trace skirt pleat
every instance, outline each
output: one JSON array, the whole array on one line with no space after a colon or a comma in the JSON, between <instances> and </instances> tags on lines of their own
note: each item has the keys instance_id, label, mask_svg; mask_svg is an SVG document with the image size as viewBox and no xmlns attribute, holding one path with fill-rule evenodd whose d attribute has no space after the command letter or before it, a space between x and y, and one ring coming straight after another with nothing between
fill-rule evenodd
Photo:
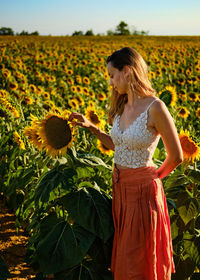
<instances>
[{"instance_id":1,"label":"skirt pleat","mask_svg":"<svg viewBox=\"0 0 200 280\"><path fill-rule=\"evenodd\" d=\"M113 220L115 230L113 244L111 263L111 270L115 280L171 280L171 273L175 273L175 267L173 259L173 253L170 226L170 220L165 196L162 183L157 174L156 168L152 166L135 168L119 169L115 166L113 171L112 206Z\"/></svg>"}]
</instances>

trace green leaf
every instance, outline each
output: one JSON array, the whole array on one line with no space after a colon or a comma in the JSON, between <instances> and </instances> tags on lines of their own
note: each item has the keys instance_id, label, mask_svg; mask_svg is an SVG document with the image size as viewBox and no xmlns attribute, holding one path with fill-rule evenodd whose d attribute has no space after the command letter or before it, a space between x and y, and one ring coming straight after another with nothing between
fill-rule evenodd
<instances>
[{"instance_id":1,"label":"green leaf","mask_svg":"<svg viewBox=\"0 0 200 280\"><path fill-rule=\"evenodd\" d=\"M198 201L194 198L189 198L185 201L185 205L183 205L177 208L180 216L184 222L186 226L188 222L194 218L196 218L199 212L199 206Z\"/></svg>"},{"instance_id":2,"label":"green leaf","mask_svg":"<svg viewBox=\"0 0 200 280\"><path fill-rule=\"evenodd\" d=\"M80 263L83 259L94 240L95 236L75 223L71 226L65 221L61 221L57 218L57 222L52 223L51 228L44 238L40 240L38 244L34 255L34 259L38 261L40 268L43 273L48 274L59 272L72 267Z\"/></svg>"},{"instance_id":3,"label":"green leaf","mask_svg":"<svg viewBox=\"0 0 200 280\"><path fill-rule=\"evenodd\" d=\"M89 178L94 176L95 174L95 172L93 168L89 166L84 166L86 167L78 167L77 166L76 171L78 175L78 179L83 178L87 178L87 177Z\"/></svg>"},{"instance_id":4,"label":"green leaf","mask_svg":"<svg viewBox=\"0 0 200 280\"><path fill-rule=\"evenodd\" d=\"M41 177L37 188L34 197L36 203L37 205L40 199L43 202L48 202L50 195L51 192L61 184L61 187L68 190L72 188L74 185L73 176L76 175L76 171L72 168L68 168L62 169L62 165L49 171Z\"/></svg>"},{"instance_id":5,"label":"green leaf","mask_svg":"<svg viewBox=\"0 0 200 280\"><path fill-rule=\"evenodd\" d=\"M94 267L93 261L83 260L83 261L81 264L81 265L76 266L66 271L60 272L62 273L55 274L55 278L58 280L79 280L77 279L84 280L113 280L112 274L111 271L106 270L104 271L96 271Z\"/></svg>"},{"instance_id":6,"label":"green leaf","mask_svg":"<svg viewBox=\"0 0 200 280\"><path fill-rule=\"evenodd\" d=\"M188 232L185 232L183 236L184 243L184 247L186 251L190 256L193 261L196 265L196 266L200 267L200 253L199 255L200 249L200 236L197 237Z\"/></svg>"},{"instance_id":7,"label":"green leaf","mask_svg":"<svg viewBox=\"0 0 200 280\"><path fill-rule=\"evenodd\" d=\"M200 171L198 170L188 170L187 176L191 181L195 183L200 184Z\"/></svg>"},{"instance_id":8,"label":"green leaf","mask_svg":"<svg viewBox=\"0 0 200 280\"><path fill-rule=\"evenodd\" d=\"M165 185L164 185L166 189L171 188L182 185L188 183L188 179L184 174L183 172L177 169L171 174L171 176L165 181Z\"/></svg>"},{"instance_id":9,"label":"green leaf","mask_svg":"<svg viewBox=\"0 0 200 280\"><path fill-rule=\"evenodd\" d=\"M58 203L61 203L67 210L72 218L81 226L92 233L101 238L106 242L113 233L114 229L112 217L112 210L110 201L106 195L93 188L88 187L87 189L82 189L78 191L72 192L61 198Z\"/></svg>"}]
</instances>

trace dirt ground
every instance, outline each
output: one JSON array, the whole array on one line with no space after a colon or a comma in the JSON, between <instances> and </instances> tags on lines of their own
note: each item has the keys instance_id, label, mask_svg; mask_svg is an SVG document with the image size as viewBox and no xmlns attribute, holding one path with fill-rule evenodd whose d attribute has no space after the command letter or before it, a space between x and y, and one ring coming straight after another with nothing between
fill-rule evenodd
<instances>
[{"instance_id":1,"label":"dirt ground","mask_svg":"<svg viewBox=\"0 0 200 280\"><path fill-rule=\"evenodd\" d=\"M2 258L7 266L10 273L11 273L12 277L7 279L19 280L32 279L36 276L35 275L34 271L26 262L25 264L24 260L26 249L26 244L29 238L25 235L23 230L21 230L17 233L15 225L15 214L10 211L5 207L4 203L0 197L0 254Z\"/></svg>"}]
</instances>

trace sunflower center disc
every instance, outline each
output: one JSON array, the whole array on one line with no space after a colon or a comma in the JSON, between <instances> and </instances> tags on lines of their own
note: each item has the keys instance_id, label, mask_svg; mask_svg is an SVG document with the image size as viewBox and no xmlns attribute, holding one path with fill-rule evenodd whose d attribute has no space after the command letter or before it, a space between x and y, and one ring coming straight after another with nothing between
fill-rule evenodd
<instances>
[{"instance_id":1,"label":"sunflower center disc","mask_svg":"<svg viewBox=\"0 0 200 280\"><path fill-rule=\"evenodd\" d=\"M64 120L61 118L54 116L53 116L47 120L45 125L45 129L46 135L48 142L52 147L56 149L60 149L66 146L71 141L72 137L70 128L66 120Z\"/></svg>"}]
</instances>

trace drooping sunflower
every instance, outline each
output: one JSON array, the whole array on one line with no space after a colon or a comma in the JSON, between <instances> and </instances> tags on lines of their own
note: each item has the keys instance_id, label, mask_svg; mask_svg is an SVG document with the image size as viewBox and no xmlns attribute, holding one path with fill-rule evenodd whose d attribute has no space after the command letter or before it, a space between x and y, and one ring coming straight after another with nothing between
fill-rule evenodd
<instances>
[{"instance_id":1,"label":"drooping sunflower","mask_svg":"<svg viewBox=\"0 0 200 280\"><path fill-rule=\"evenodd\" d=\"M18 144L20 149L25 150L25 146L23 141L17 131L14 131L13 133L15 142Z\"/></svg>"},{"instance_id":2,"label":"drooping sunflower","mask_svg":"<svg viewBox=\"0 0 200 280\"><path fill-rule=\"evenodd\" d=\"M114 151L110 149L108 149L98 138L97 140L97 146L98 148L102 153L107 155L112 156Z\"/></svg>"},{"instance_id":3,"label":"drooping sunflower","mask_svg":"<svg viewBox=\"0 0 200 280\"><path fill-rule=\"evenodd\" d=\"M190 136L189 131L181 129L180 132L179 137L182 148L184 161L190 161L194 162L195 160L199 160L200 156L200 149L196 143L192 140Z\"/></svg>"},{"instance_id":4,"label":"drooping sunflower","mask_svg":"<svg viewBox=\"0 0 200 280\"><path fill-rule=\"evenodd\" d=\"M27 128L24 133L32 139L30 140L39 150L46 151L46 153L54 157L58 156L59 157L66 153L68 147L70 147L72 143L76 140L74 136L75 135L76 127L72 127L71 123L67 121L69 116L69 112L65 112L65 116L51 112L46 115L44 119L35 121L33 127ZM37 140L32 137L36 135L34 132L37 131Z\"/></svg>"}]
</instances>

